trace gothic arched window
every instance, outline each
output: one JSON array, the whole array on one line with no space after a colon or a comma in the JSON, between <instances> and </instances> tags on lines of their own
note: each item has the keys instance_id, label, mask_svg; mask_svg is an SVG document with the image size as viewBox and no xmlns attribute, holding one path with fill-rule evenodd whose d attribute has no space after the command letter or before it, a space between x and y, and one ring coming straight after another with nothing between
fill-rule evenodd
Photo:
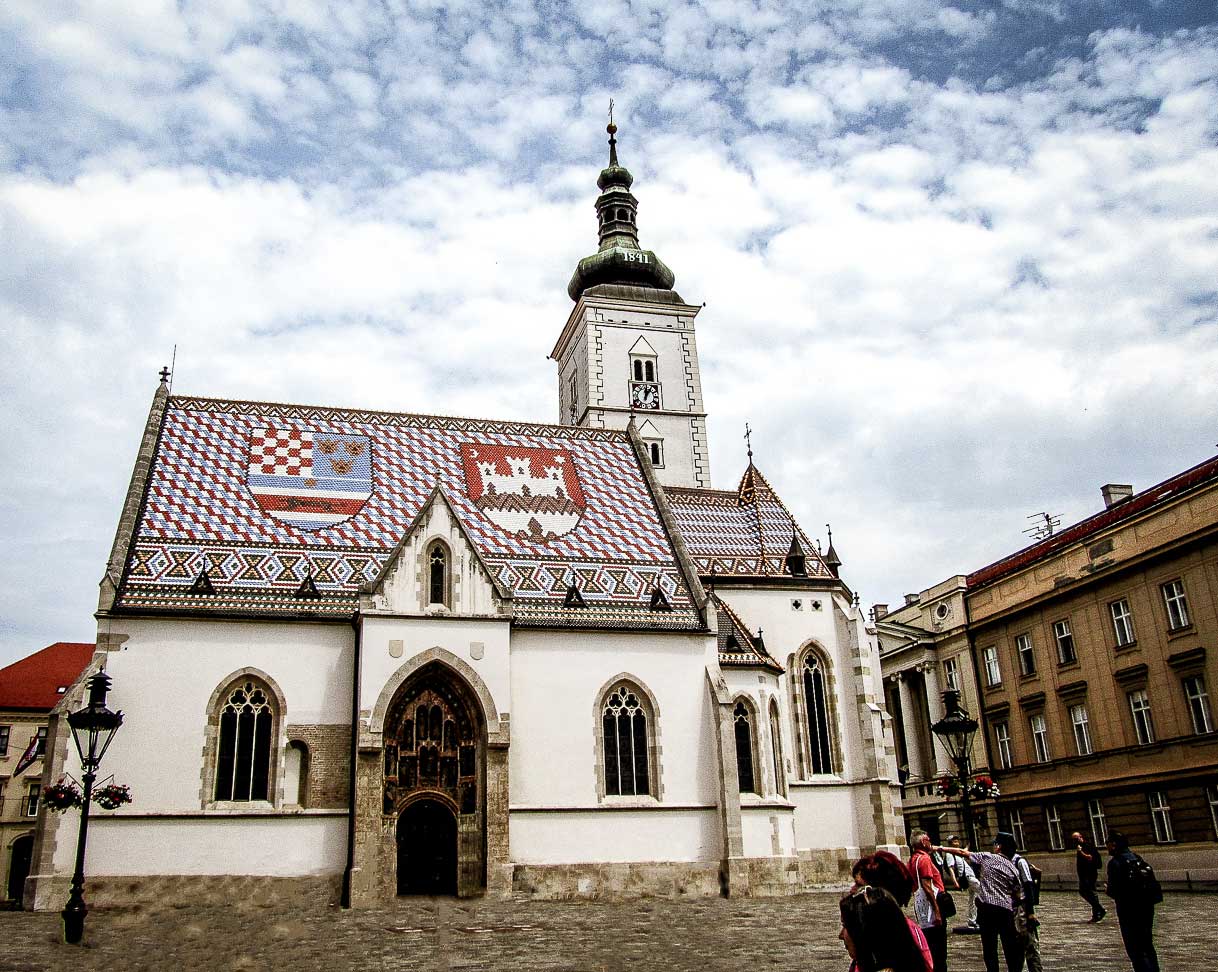
<instances>
[{"instance_id":1,"label":"gothic arched window","mask_svg":"<svg viewBox=\"0 0 1218 972\"><path fill-rule=\"evenodd\" d=\"M653 727L648 724L652 717L646 698L642 692L628 682L618 682L606 697L601 708L601 737L603 754L604 792L606 796L639 796L654 795L654 782L650 754Z\"/></svg>"},{"instance_id":2,"label":"gothic arched window","mask_svg":"<svg viewBox=\"0 0 1218 972\"><path fill-rule=\"evenodd\" d=\"M771 745L771 753L773 765L776 792L783 797L787 795L786 775L784 769L784 757L781 739L781 730L779 712L777 703L771 699L769 714Z\"/></svg>"},{"instance_id":3,"label":"gothic arched window","mask_svg":"<svg viewBox=\"0 0 1218 972\"><path fill-rule=\"evenodd\" d=\"M655 382L655 367L652 361L648 360L648 361L643 362L644 370L644 380L650 382Z\"/></svg>"},{"instance_id":4,"label":"gothic arched window","mask_svg":"<svg viewBox=\"0 0 1218 972\"><path fill-rule=\"evenodd\" d=\"M441 541L436 541L430 546L427 557L428 595L428 604L450 606L449 595L449 559L447 547Z\"/></svg>"},{"instance_id":5,"label":"gothic arched window","mask_svg":"<svg viewBox=\"0 0 1218 972\"><path fill-rule=\"evenodd\" d=\"M753 721L749 707L742 701L737 701L734 710L734 731L738 773L739 789L741 793L758 793L754 769L754 755Z\"/></svg>"},{"instance_id":6,"label":"gothic arched window","mask_svg":"<svg viewBox=\"0 0 1218 972\"><path fill-rule=\"evenodd\" d=\"M633 370L634 380L639 381L643 381L643 362L639 359L635 359L633 362Z\"/></svg>"},{"instance_id":7,"label":"gothic arched window","mask_svg":"<svg viewBox=\"0 0 1218 972\"><path fill-rule=\"evenodd\" d=\"M802 669L806 728L808 737L809 771L814 774L834 773L832 757L831 721L824 663L817 654L810 652L804 658Z\"/></svg>"},{"instance_id":8,"label":"gothic arched window","mask_svg":"<svg viewBox=\"0 0 1218 972\"><path fill-rule=\"evenodd\" d=\"M651 462L655 467L663 467L663 460L661 443L657 441L652 441L648 443Z\"/></svg>"},{"instance_id":9,"label":"gothic arched window","mask_svg":"<svg viewBox=\"0 0 1218 972\"><path fill-rule=\"evenodd\" d=\"M216 754L214 796L215 801L270 801L272 790L272 751L277 715L274 694L258 680L246 676L233 684L223 696L219 716L218 744Z\"/></svg>"}]
</instances>

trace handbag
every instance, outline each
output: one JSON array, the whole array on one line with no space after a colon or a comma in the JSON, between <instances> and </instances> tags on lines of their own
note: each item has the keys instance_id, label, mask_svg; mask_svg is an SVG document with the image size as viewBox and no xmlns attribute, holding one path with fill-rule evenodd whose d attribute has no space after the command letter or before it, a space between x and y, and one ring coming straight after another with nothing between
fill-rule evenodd
<instances>
[{"instance_id":1,"label":"handbag","mask_svg":"<svg viewBox=\"0 0 1218 972\"><path fill-rule=\"evenodd\" d=\"M950 893L945 890L937 893L936 901L940 915L945 921L953 917L957 914L957 907Z\"/></svg>"}]
</instances>

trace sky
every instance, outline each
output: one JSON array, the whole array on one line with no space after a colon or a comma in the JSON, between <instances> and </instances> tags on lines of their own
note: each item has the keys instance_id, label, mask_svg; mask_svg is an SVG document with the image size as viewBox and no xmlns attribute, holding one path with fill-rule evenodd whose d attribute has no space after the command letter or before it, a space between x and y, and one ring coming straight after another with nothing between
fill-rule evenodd
<instances>
[{"instance_id":1,"label":"sky","mask_svg":"<svg viewBox=\"0 0 1218 972\"><path fill-rule=\"evenodd\" d=\"M572 306L564 287L578 259L596 250L595 178L606 161L606 104L615 98L620 160L634 172L641 242L669 264L685 301L706 305L696 323L715 487L734 488L745 466L744 423L751 424L756 462L812 537L831 524L845 579L869 606L971 571L1025 545L1029 516L1047 511L1067 524L1101 509L1100 486L1113 481L1144 489L1218 452L1218 11L1213 1L1015 0L978 4L901 0L488 2L243 0L17 1L0 5L0 461L0 665L57 640L93 640L95 599L159 371L176 349L175 393L537 421L558 420L557 366L546 358Z\"/></svg>"}]
</instances>

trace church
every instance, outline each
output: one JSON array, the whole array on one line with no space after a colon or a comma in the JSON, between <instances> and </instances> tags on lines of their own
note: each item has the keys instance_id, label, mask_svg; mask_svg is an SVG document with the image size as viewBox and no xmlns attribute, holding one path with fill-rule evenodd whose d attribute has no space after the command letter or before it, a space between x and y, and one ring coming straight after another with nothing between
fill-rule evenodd
<instances>
[{"instance_id":1,"label":"church","mask_svg":"<svg viewBox=\"0 0 1218 972\"><path fill-rule=\"evenodd\" d=\"M874 629L869 629L831 542L822 554L751 459L731 489L713 489L694 324L701 308L681 299L669 266L639 243L631 173L620 163L611 122L608 165L597 179L598 250L578 263L567 289L574 304L550 354L557 365L560 425L170 395L165 372L153 398L101 589L94 661L114 681L108 704L126 714L101 770L132 789L132 804L93 812L88 847L88 900L275 882L321 888L357 908L407 894L596 898L635 895L783 895L846 879L857 855L901 843L900 799ZM77 818L41 811L26 907L62 908L74 860ZM55 711L46 780L81 775L64 716L83 702L79 681Z\"/></svg>"}]
</instances>

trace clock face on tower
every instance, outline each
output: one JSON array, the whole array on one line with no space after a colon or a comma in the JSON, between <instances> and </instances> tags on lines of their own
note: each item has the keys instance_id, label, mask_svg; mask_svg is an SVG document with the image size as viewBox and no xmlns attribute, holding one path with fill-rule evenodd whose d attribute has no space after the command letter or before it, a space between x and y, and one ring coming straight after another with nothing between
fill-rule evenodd
<instances>
[{"instance_id":1,"label":"clock face on tower","mask_svg":"<svg viewBox=\"0 0 1218 972\"><path fill-rule=\"evenodd\" d=\"M631 403L633 408L648 409L659 409L660 405L659 385L655 383L641 382L631 382Z\"/></svg>"}]
</instances>

